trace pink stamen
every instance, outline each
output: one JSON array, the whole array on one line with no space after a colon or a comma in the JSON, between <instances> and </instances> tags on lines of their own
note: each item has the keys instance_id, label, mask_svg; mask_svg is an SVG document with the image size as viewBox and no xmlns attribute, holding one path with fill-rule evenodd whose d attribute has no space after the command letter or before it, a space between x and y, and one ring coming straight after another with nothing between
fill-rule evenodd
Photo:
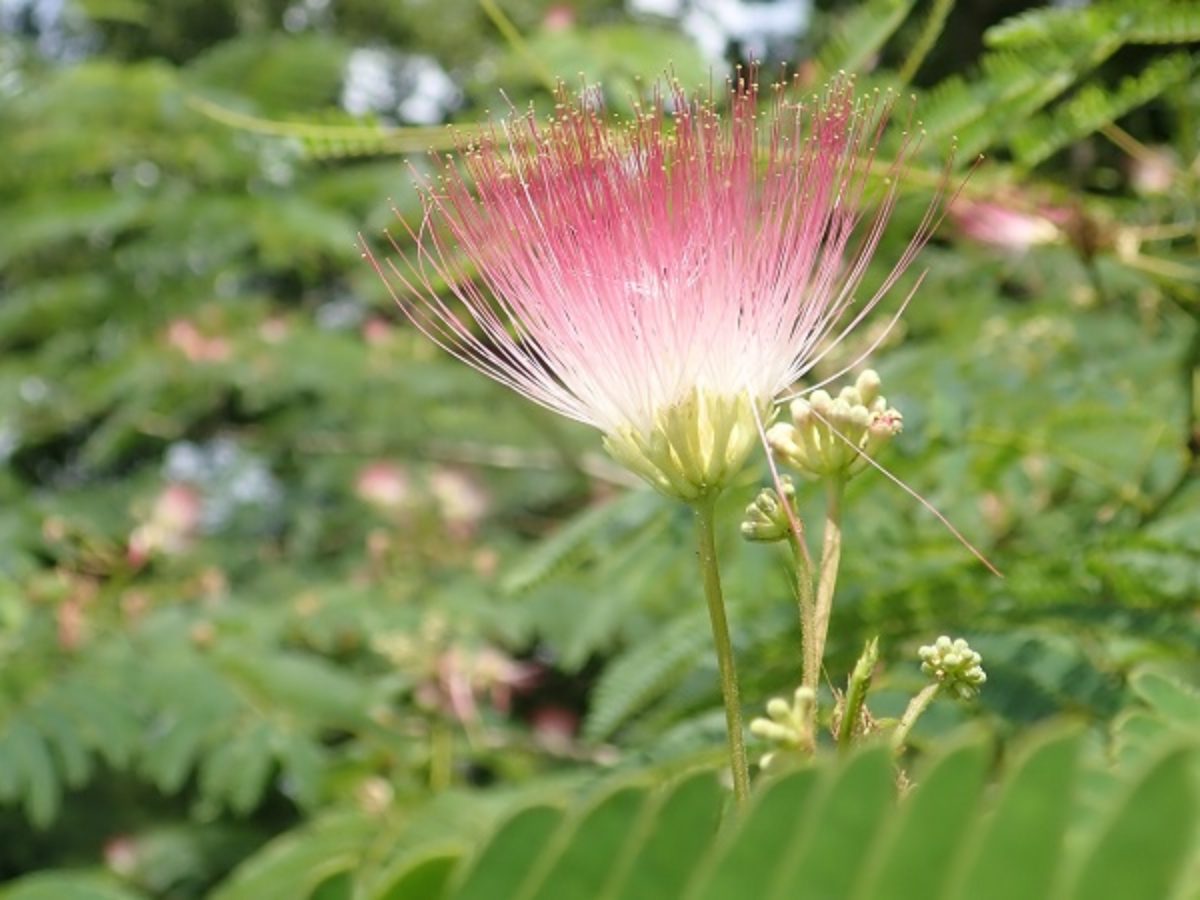
<instances>
[{"instance_id":1,"label":"pink stamen","mask_svg":"<svg viewBox=\"0 0 1200 900\"><path fill-rule=\"evenodd\" d=\"M455 154L435 158L440 173L417 181L424 210L419 224L400 223L415 249L408 253L389 235L394 256L381 263L360 237L361 248L413 325L447 352L543 406L611 434L626 428L647 434L662 411L701 390L733 397L746 391L755 407L766 408L875 310L933 233L944 191L938 193L897 265L865 303L855 297L896 203L898 175L919 142L908 137L888 173L891 180L874 212L864 216L863 201L891 104L887 99L855 100L850 79L836 79L821 97L799 104L781 84L762 107L754 68L728 86L728 111L718 114L713 98L690 97L673 81L628 121L609 127L591 91L574 103L562 89L553 116L543 122L516 112Z\"/></svg>"}]
</instances>

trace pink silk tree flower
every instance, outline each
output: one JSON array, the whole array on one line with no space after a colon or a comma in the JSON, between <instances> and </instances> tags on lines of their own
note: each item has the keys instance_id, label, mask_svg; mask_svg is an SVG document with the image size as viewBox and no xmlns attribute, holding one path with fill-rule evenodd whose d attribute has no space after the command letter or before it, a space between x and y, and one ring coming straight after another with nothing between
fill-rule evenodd
<instances>
[{"instance_id":1,"label":"pink silk tree flower","mask_svg":"<svg viewBox=\"0 0 1200 900\"><path fill-rule=\"evenodd\" d=\"M471 366L553 411L600 429L610 455L665 494L692 502L715 495L745 463L777 398L810 370L881 301L937 227L940 189L894 268L870 296L855 296L895 204L898 176L916 144L906 137L894 162L871 174L891 104L877 96L857 101L849 79L836 80L822 95L798 103L787 85L776 85L764 104L753 71L729 86L724 112L713 97L691 98L675 84L627 121L607 123L592 91L572 102L562 90L552 118L515 114L453 157L437 158L439 176L418 184L425 213L419 226L403 223L416 248L406 254L389 235L396 256L382 261L362 248L411 322L432 340ZM882 189L869 215L863 198L872 179Z\"/></svg>"},{"instance_id":2,"label":"pink silk tree flower","mask_svg":"<svg viewBox=\"0 0 1200 900\"><path fill-rule=\"evenodd\" d=\"M1070 222L1071 210L1062 207L1036 206L1013 198L1013 203L982 201L957 204L950 213L961 234L971 240L1005 250L1024 251L1034 246L1060 242L1066 238L1065 226Z\"/></svg>"}]
</instances>

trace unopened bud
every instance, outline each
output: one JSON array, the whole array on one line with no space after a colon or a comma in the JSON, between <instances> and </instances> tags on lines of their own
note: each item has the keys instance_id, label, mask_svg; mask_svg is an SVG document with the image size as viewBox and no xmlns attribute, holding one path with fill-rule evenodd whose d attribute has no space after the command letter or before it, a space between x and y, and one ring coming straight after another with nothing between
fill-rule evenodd
<instances>
[{"instance_id":1,"label":"unopened bud","mask_svg":"<svg viewBox=\"0 0 1200 900\"><path fill-rule=\"evenodd\" d=\"M849 478L866 468L871 458L902 430L902 417L899 411L889 407L880 392L881 380L875 371L867 370L859 376L854 385L842 387L835 400L826 390L815 390L805 399L796 399L790 407L793 424L779 423L767 432L768 445L780 460L810 478Z\"/></svg>"},{"instance_id":2,"label":"unopened bud","mask_svg":"<svg viewBox=\"0 0 1200 900\"><path fill-rule=\"evenodd\" d=\"M756 718L750 724L750 732L756 736L779 743L790 744L794 743L794 735L792 729L783 724L762 718Z\"/></svg>"},{"instance_id":3,"label":"unopened bud","mask_svg":"<svg viewBox=\"0 0 1200 900\"><path fill-rule=\"evenodd\" d=\"M881 387L881 378L874 369L866 369L858 376L855 386L860 396L862 405L870 406L879 398Z\"/></svg>"},{"instance_id":4,"label":"unopened bud","mask_svg":"<svg viewBox=\"0 0 1200 900\"><path fill-rule=\"evenodd\" d=\"M785 476L780 479L780 486L783 492L783 498L772 488L763 488L751 504L746 507L744 519L740 526L742 535L747 540L761 542L774 542L784 539L790 532L790 521L786 504L793 503L795 495L795 489L790 479Z\"/></svg>"},{"instance_id":5,"label":"unopened bud","mask_svg":"<svg viewBox=\"0 0 1200 900\"><path fill-rule=\"evenodd\" d=\"M792 704L781 698L772 698L766 705L767 718L759 717L752 720L749 727L752 734L776 745L776 749L764 755L759 762L763 769L780 757L781 752L804 755L811 753L815 747L815 735L814 728L816 705L816 694L811 688L801 687L794 692Z\"/></svg>"},{"instance_id":6,"label":"unopened bud","mask_svg":"<svg viewBox=\"0 0 1200 900\"><path fill-rule=\"evenodd\" d=\"M862 405L863 401L860 393L856 386L847 385L842 388L838 395L838 400L844 402L850 406Z\"/></svg>"},{"instance_id":7,"label":"unopened bud","mask_svg":"<svg viewBox=\"0 0 1200 900\"><path fill-rule=\"evenodd\" d=\"M975 699L986 680L981 654L971 649L964 639L953 639L943 634L932 644L919 648L918 654L922 662L922 671L963 700Z\"/></svg>"},{"instance_id":8,"label":"unopened bud","mask_svg":"<svg viewBox=\"0 0 1200 900\"><path fill-rule=\"evenodd\" d=\"M862 653L856 663L852 675L853 679L865 682L870 679L878 662L879 656L879 638L873 638L867 642Z\"/></svg>"},{"instance_id":9,"label":"unopened bud","mask_svg":"<svg viewBox=\"0 0 1200 900\"><path fill-rule=\"evenodd\" d=\"M781 720L787 717L792 709L784 698L772 698L768 703L766 708L769 716L773 719Z\"/></svg>"}]
</instances>

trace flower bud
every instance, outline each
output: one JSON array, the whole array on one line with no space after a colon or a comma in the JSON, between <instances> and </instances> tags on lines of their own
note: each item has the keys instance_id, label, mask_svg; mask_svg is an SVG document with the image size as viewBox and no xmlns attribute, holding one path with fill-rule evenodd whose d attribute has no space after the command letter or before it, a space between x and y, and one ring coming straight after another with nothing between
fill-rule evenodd
<instances>
[{"instance_id":1,"label":"flower bud","mask_svg":"<svg viewBox=\"0 0 1200 900\"><path fill-rule=\"evenodd\" d=\"M776 749L760 758L760 767L766 768L779 757L781 751L803 754L810 754L815 747L814 725L816 706L816 694L811 688L801 687L794 692L792 704L781 698L772 698L766 706L767 718L757 717L750 722L749 729L752 734L776 745Z\"/></svg>"},{"instance_id":2,"label":"flower bud","mask_svg":"<svg viewBox=\"0 0 1200 900\"><path fill-rule=\"evenodd\" d=\"M861 395L856 386L847 385L842 388L838 395L838 400L842 401L851 406L863 405L863 401Z\"/></svg>"},{"instance_id":3,"label":"flower bud","mask_svg":"<svg viewBox=\"0 0 1200 900\"><path fill-rule=\"evenodd\" d=\"M975 699L986 680L986 674L983 669L981 655L972 649L964 639L953 639L943 634L933 644L920 647L917 654L922 661L922 671L962 700Z\"/></svg>"},{"instance_id":4,"label":"flower bud","mask_svg":"<svg viewBox=\"0 0 1200 900\"><path fill-rule=\"evenodd\" d=\"M855 386L861 398L861 403L870 407L880 397L881 383L880 377L874 369L866 369L858 376Z\"/></svg>"},{"instance_id":5,"label":"flower bud","mask_svg":"<svg viewBox=\"0 0 1200 900\"><path fill-rule=\"evenodd\" d=\"M790 407L790 412L793 420L797 426L802 426L808 422L812 417L812 408L810 403L802 397L793 401Z\"/></svg>"},{"instance_id":6,"label":"flower bud","mask_svg":"<svg viewBox=\"0 0 1200 900\"><path fill-rule=\"evenodd\" d=\"M882 380L874 370L865 370L853 385L842 387L835 400L826 390L814 390L807 399L796 399L790 407L793 424L779 423L766 432L768 444L779 459L808 477L848 479L869 465L867 458L872 457L902 429L902 417L899 411L889 407L880 392Z\"/></svg>"},{"instance_id":7,"label":"flower bud","mask_svg":"<svg viewBox=\"0 0 1200 900\"><path fill-rule=\"evenodd\" d=\"M794 502L795 489L790 479L785 476L780 481L784 496L782 500L779 495L773 488L763 488L753 502L747 506L741 528L741 533L746 540L761 542L776 542L786 538L790 529L790 521L785 503Z\"/></svg>"},{"instance_id":8,"label":"flower bud","mask_svg":"<svg viewBox=\"0 0 1200 900\"><path fill-rule=\"evenodd\" d=\"M785 725L762 718L756 718L750 724L750 732L756 736L779 743L788 744L794 744L793 730Z\"/></svg>"},{"instance_id":9,"label":"flower bud","mask_svg":"<svg viewBox=\"0 0 1200 900\"><path fill-rule=\"evenodd\" d=\"M768 703L766 708L768 714L772 719L781 720L786 718L790 712L790 705L782 698L772 698Z\"/></svg>"}]
</instances>

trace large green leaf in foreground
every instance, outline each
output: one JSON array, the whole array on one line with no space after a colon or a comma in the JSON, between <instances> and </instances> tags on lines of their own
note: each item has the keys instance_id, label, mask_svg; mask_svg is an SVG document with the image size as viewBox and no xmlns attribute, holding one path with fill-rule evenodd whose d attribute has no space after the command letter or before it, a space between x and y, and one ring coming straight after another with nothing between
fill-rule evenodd
<instances>
[{"instance_id":1,"label":"large green leaf in foreground","mask_svg":"<svg viewBox=\"0 0 1200 900\"><path fill-rule=\"evenodd\" d=\"M881 745L764 780L741 818L731 811L717 773L701 769L654 788L645 776L625 777L572 807L525 800L474 847L442 841L403 849L404 862L351 895L353 879L323 889L318 896L361 896L376 900L481 900L485 898L680 898L698 900L743 897L973 900L978 897L1065 898L1191 898L1200 885L1200 746L1176 734L1147 739L1136 759L1111 766L1075 728L1057 728L1032 739L987 781L995 749L983 740L953 746L913 774L914 785L898 792L892 755ZM280 896L316 896L312 881L277 867L272 876ZM255 882L234 880L221 895L224 900L250 900ZM352 873L357 867L345 858L332 868Z\"/></svg>"}]
</instances>

